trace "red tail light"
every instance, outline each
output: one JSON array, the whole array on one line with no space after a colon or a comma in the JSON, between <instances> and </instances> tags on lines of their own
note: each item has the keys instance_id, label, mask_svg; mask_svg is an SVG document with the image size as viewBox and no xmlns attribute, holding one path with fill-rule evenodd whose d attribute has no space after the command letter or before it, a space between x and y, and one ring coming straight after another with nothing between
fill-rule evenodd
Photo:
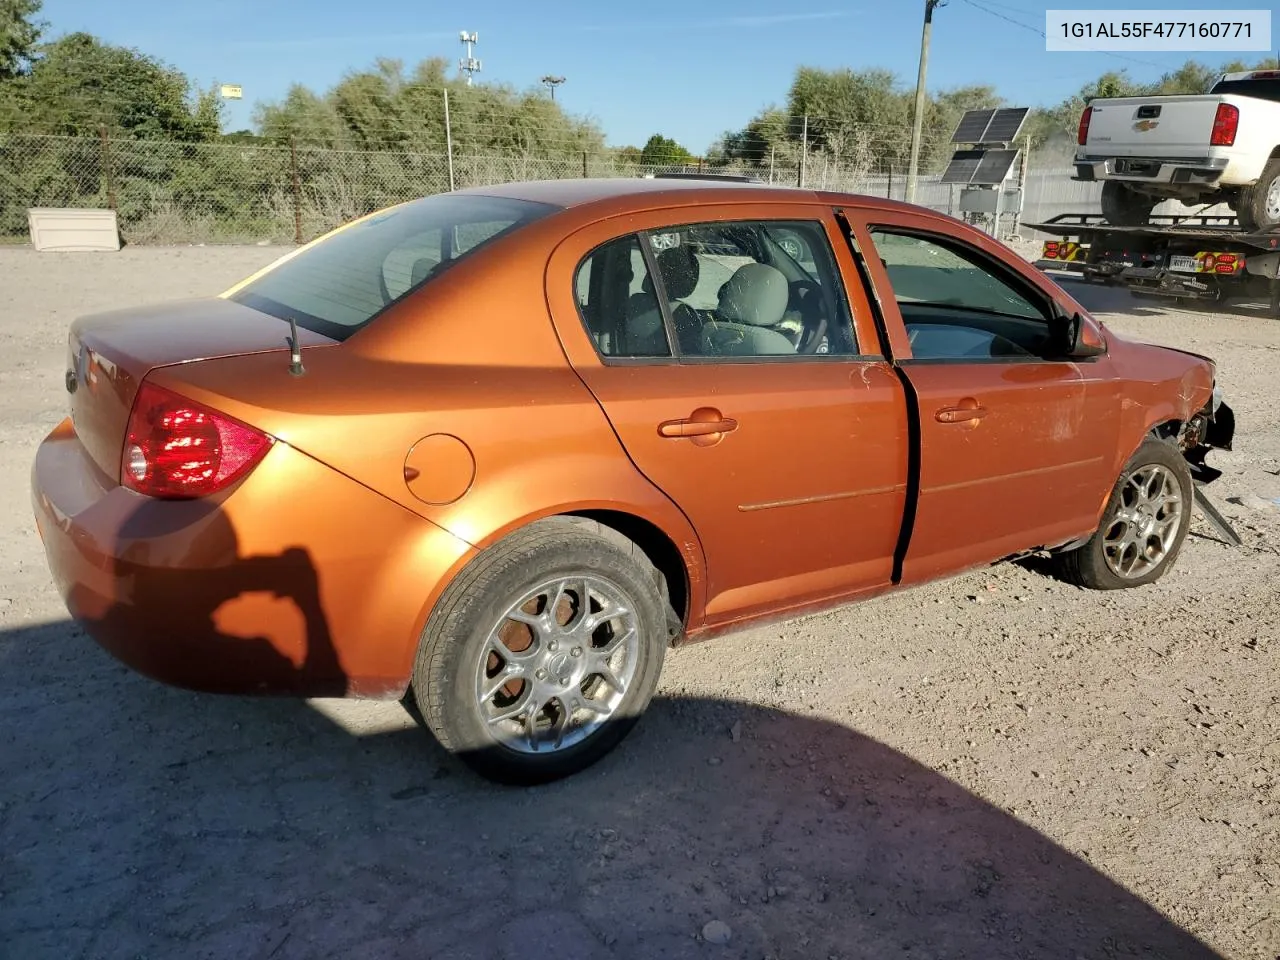
<instances>
[{"instance_id":1,"label":"red tail light","mask_svg":"<svg viewBox=\"0 0 1280 960\"><path fill-rule=\"evenodd\" d=\"M1082 146L1086 145L1087 141L1092 111L1092 106L1086 106L1080 118L1078 130L1078 144Z\"/></svg>"},{"instance_id":2,"label":"red tail light","mask_svg":"<svg viewBox=\"0 0 1280 960\"><path fill-rule=\"evenodd\" d=\"M1239 118L1239 109L1235 106L1224 102L1218 105L1213 125L1211 139L1211 146L1233 146L1237 135Z\"/></svg>"},{"instance_id":3,"label":"red tail light","mask_svg":"<svg viewBox=\"0 0 1280 960\"><path fill-rule=\"evenodd\" d=\"M180 499L207 496L226 488L254 467L271 447L271 438L257 430L162 387L144 382L135 399L128 427L121 470L121 484L144 495L165 499Z\"/></svg>"}]
</instances>

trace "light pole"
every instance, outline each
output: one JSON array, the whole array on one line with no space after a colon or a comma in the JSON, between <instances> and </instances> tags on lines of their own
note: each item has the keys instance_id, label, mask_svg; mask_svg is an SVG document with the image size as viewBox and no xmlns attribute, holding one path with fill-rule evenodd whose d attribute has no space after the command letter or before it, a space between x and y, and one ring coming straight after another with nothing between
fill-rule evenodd
<instances>
[{"instance_id":1,"label":"light pole","mask_svg":"<svg viewBox=\"0 0 1280 960\"><path fill-rule=\"evenodd\" d=\"M936 7L945 5L945 0L925 0L925 9L915 102L909 164L905 198L908 203L914 202L915 196L925 100L925 83L933 13Z\"/></svg>"},{"instance_id":2,"label":"light pole","mask_svg":"<svg viewBox=\"0 0 1280 960\"><path fill-rule=\"evenodd\" d=\"M556 87L565 82L565 77L561 76L545 75L540 78L540 82L547 86L550 92L551 99L555 101L555 93Z\"/></svg>"}]
</instances>

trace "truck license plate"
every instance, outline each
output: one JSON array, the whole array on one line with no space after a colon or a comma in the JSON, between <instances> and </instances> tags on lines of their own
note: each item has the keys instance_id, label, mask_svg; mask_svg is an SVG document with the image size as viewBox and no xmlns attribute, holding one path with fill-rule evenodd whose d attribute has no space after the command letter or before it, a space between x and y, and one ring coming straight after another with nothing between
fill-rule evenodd
<instances>
[{"instance_id":1,"label":"truck license plate","mask_svg":"<svg viewBox=\"0 0 1280 960\"><path fill-rule=\"evenodd\" d=\"M1199 262L1195 257L1175 255L1170 257L1169 269L1176 272L1191 273L1196 273L1199 266Z\"/></svg>"}]
</instances>

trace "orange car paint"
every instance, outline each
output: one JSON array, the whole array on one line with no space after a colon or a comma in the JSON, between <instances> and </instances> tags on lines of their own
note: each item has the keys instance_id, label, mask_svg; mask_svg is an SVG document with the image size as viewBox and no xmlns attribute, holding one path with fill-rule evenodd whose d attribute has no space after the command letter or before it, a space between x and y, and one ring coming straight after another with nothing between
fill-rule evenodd
<instances>
[{"instance_id":1,"label":"orange car paint","mask_svg":"<svg viewBox=\"0 0 1280 960\"><path fill-rule=\"evenodd\" d=\"M1010 251L969 226L919 208L867 197L687 181L615 180L506 185L473 191L561 204L566 208L499 239L410 294L342 344L300 329L306 375L289 377L283 343L288 325L224 298L120 312L73 326L71 363L83 341L92 376L71 399L72 416L45 439L33 466L33 500L52 571L70 610L99 642L145 674L199 689L395 697L405 690L420 632L437 598L469 560L511 531L540 517L583 511L637 529L668 551L688 641L959 571L1028 548L1066 543L1093 530L1122 464L1155 424L1189 418L1209 401L1213 364L1189 355L1122 341L1105 330L1109 354L1085 361L1012 365L916 364L868 227L883 223L945 234L985 251L1074 314L1081 306ZM757 362L606 362L599 357L575 307L573 271L592 248L619 235L674 223L771 218L818 221L826 233L849 295L861 355ZM258 428L276 440L266 458L232 489L204 501L153 501L118 486L122 439L132 397L143 377ZM737 428L707 440L660 435L659 424L691 417L731 418ZM836 210L849 222L874 286L866 290ZM980 405L989 413L981 421L949 422L941 411ZM920 448L913 451L910 418L918 406Z\"/></svg>"}]
</instances>

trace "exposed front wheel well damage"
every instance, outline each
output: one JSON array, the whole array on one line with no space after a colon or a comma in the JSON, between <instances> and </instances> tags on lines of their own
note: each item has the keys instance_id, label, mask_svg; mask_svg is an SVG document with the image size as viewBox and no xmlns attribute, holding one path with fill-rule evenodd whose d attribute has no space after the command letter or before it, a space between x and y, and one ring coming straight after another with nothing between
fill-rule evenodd
<instances>
[{"instance_id":1,"label":"exposed front wheel well damage","mask_svg":"<svg viewBox=\"0 0 1280 960\"><path fill-rule=\"evenodd\" d=\"M593 520L616 531L635 543L664 578L671 606L684 625L690 618L688 572L679 550L663 530L646 520L624 512L603 510L593 511L589 510L571 514Z\"/></svg>"}]
</instances>

